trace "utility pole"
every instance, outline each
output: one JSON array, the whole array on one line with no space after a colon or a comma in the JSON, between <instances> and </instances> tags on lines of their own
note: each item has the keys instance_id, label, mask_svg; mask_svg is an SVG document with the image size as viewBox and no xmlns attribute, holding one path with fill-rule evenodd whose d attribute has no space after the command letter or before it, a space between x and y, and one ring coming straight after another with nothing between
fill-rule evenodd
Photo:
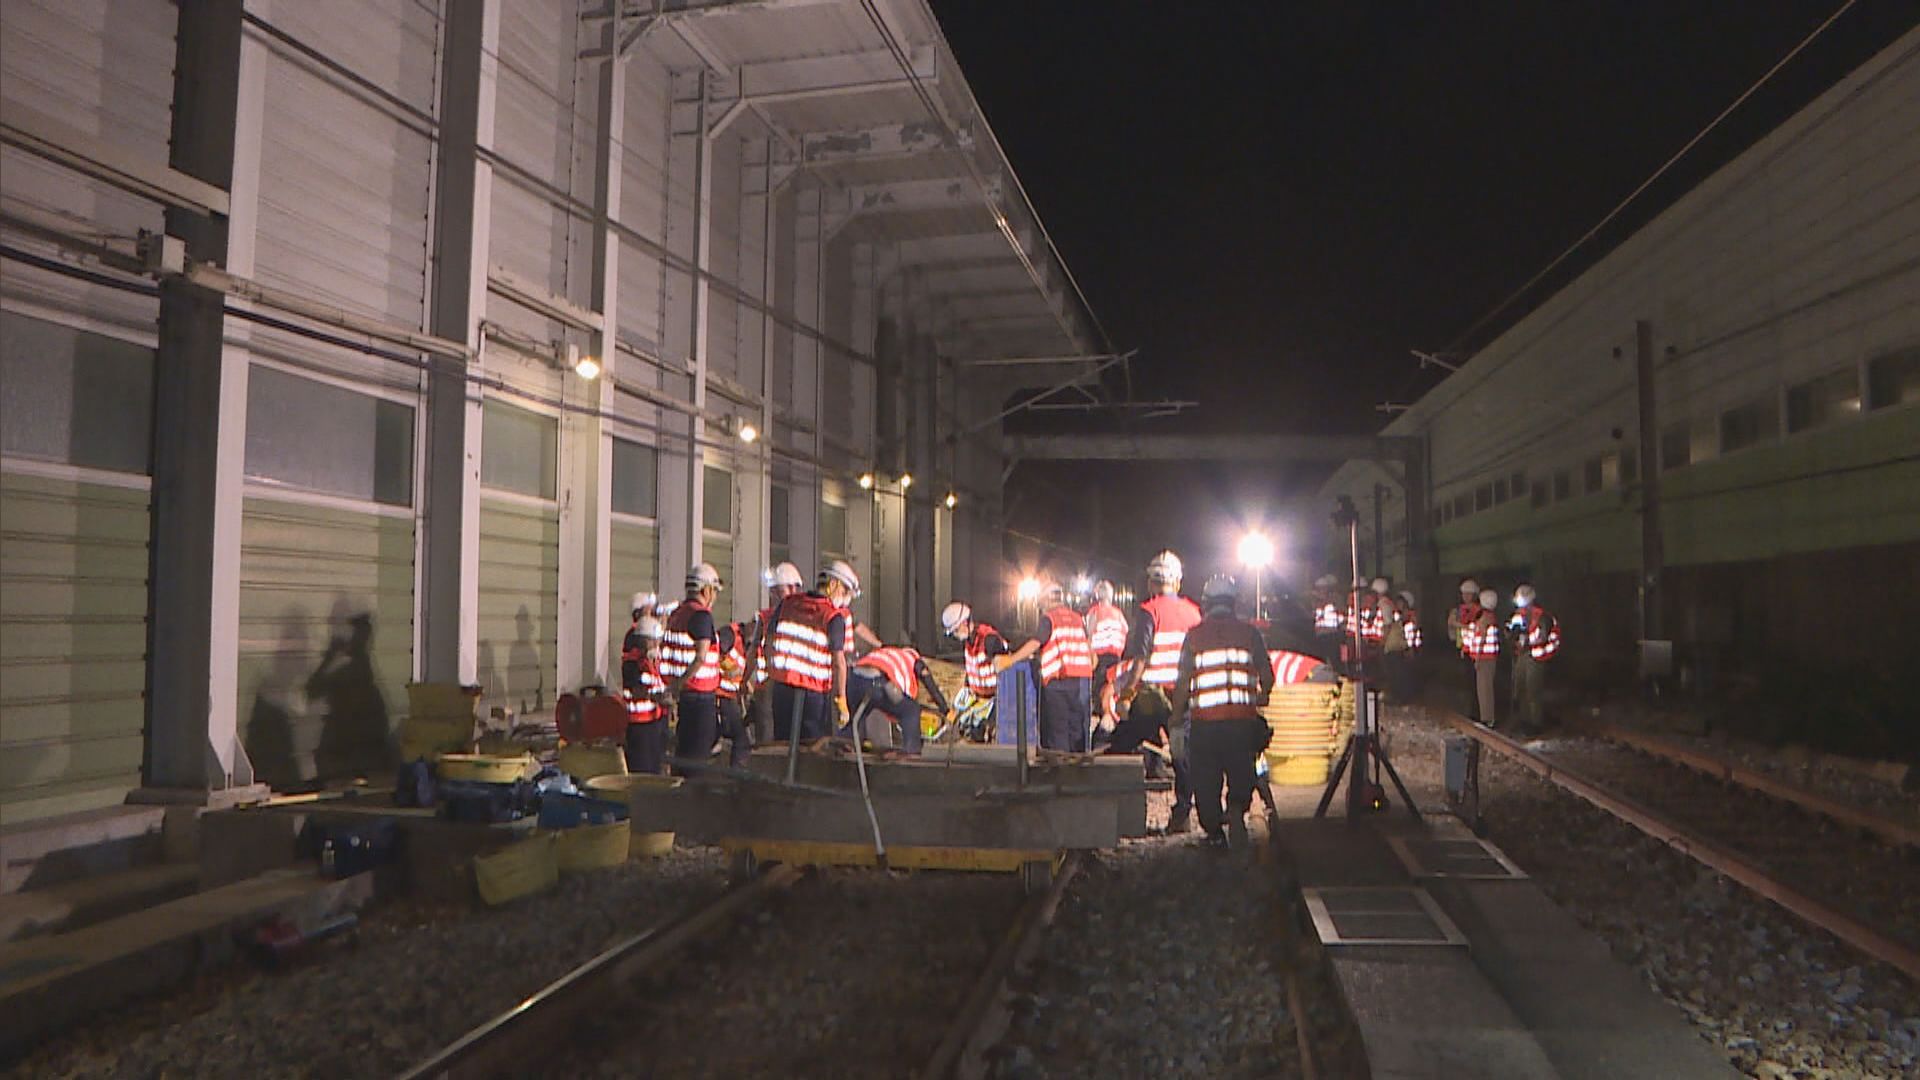
<instances>
[{"instance_id":1,"label":"utility pole","mask_svg":"<svg viewBox=\"0 0 1920 1080\"><path fill-rule=\"evenodd\" d=\"M1652 329L1649 320L1637 320L1636 325L1636 351L1639 435L1640 477L1642 489L1641 527L1642 539L1640 594L1641 637L1645 641L1663 640L1660 595L1664 559L1660 509L1660 464L1658 460L1658 426Z\"/></svg>"}]
</instances>

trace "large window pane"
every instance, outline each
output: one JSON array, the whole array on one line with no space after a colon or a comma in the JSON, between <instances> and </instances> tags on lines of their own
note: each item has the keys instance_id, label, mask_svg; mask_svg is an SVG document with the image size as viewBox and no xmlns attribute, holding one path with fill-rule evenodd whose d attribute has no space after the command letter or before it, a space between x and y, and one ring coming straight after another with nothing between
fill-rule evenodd
<instances>
[{"instance_id":1,"label":"large window pane","mask_svg":"<svg viewBox=\"0 0 1920 1080\"><path fill-rule=\"evenodd\" d=\"M100 469L147 474L150 466L154 353L143 346L0 310L0 453Z\"/></svg>"},{"instance_id":2,"label":"large window pane","mask_svg":"<svg viewBox=\"0 0 1920 1080\"><path fill-rule=\"evenodd\" d=\"M619 513L651 518L657 516L657 488L658 468L657 453L654 448L615 437L612 442L612 511Z\"/></svg>"},{"instance_id":3,"label":"large window pane","mask_svg":"<svg viewBox=\"0 0 1920 1080\"><path fill-rule=\"evenodd\" d=\"M1920 401L1920 349L1909 349L1891 355L1875 358L1869 362L1868 379L1870 408L1879 409L1905 403Z\"/></svg>"},{"instance_id":4,"label":"large window pane","mask_svg":"<svg viewBox=\"0 0 1920 1080\"><path fill-rule=\"evenodd\" d=\"M251 477L295 488L399 506L412 504L414 445L414 410L406 405L256 364L249 373L245 471Z\"/></svg>"},{"instance_id":5,"label":"large window pane","mask_svg":"<svg viewBox=\"0 0 1920 1080\"><path fill-rule=\"evenodd\" d=\"M1787 394L1787 431L1791 433L1817 428L1860 413L1861 405L1857 370L1849 367L1789 388Z\"/></svg>"},{"instance_id":6,"label":"large window pane","mask_svg":"<svg viewBox=\"0 0 1920 1080\"><path fill-rule=\"evenodd\" d=\"M791 526L790 505L790 489L781 485L772 485L769 490L768 528L770 545L783 548L790 543Z\"/></svg>"},{"instance_id":7,"label":"large window pane","mask_svg":"<svg viewBox=\"0 0 1920 1080\"><path fill-rule=\"evenodd\" d=\"M489 399L484 406L482 476L482 486L548 499L556 497L557 424L554 419Z\"/></svg>"},{"instance_id":8,"label":"large window pane","mask_svg":"<svg viewBox=\"0 0 1920 1080\"><path fill-rule=\"evenodd\" d=\"M848 553L848 529L846 508L829 503L822 503L819 509L819 545L822 552L842 556Z\"/></svg>"},{"instance_id":9,"label":"large window pane","mask_svg":"<svg viewBox=\"0 0 1920 1080\"><path fill-rule=\"evenodd\" d=\"M704 466L702 526L707 530L732 534L734 530L732 474L726 470L710 466Z\"/></svg>"}]
</instances>

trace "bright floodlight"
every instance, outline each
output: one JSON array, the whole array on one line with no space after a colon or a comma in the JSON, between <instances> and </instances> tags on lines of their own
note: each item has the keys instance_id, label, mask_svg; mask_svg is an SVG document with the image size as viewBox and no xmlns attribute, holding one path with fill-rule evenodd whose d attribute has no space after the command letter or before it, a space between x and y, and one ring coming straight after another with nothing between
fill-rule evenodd
<instances>
[{"instance_id":1,"label":"bright floodlight","mask_svg":"<svg viewBox=\"0 0 1920 1080\"><path fill-rule=\"evenodd\" d=\"M909 489L913 483L913 476L909 473L903 473L899 479L899 485L904 490Z\"/></svg>"},{"instance_id":2,"label":"bright floodlight","mask_svg":"<svg viewBox=\"0 0 1920 1080\"><path fill-rule=\"evenodd\" d=\"M868 490L872 488L874 484L874 477L872 473L861 473L858 478L858 484L861 489Z\"/></svg>"},{"instance_id":3,"label":"bright floodlight","mask_svg":"<svg viewBox=\"0 0 1920 1080\"><path fill-rule=\"evenodd\" d=\"M1035 578L1030 576L1022 579L1019 583L1017 589L1017 596L1022 601L1031 601L1037 599L1041 590L1040 582Z\"/></svg>"},{"instance_id":4,"label":"bright floodlight","mask_svg":"<svg viewBox=\"0 0 1920 1080\"><path fill-rule=\"evenodd\" d=\"M1275 555L1275 548L1273 542L1261 533L1253 532L1243 537L1238 546L1238 556L1243 565L1253 568L1263 568L1271 564Z\"/></svg>"},{"instance_id":5,"label":"bright floodlight","mask_svg":"<svg viewBox=\"0 0 1920 1080\"><path fill-rule=\"evenodd\" d=\"M755 426L749 423L744 423L739 428L737 434L740 439L743 443L752 444L758 438L758 432Z\"/></svg>"},{"instance_id":6,"label":"bright floodlight","mask_svg":"<svg viewBox=\"0 0 1920 1080\"><path fill-rule=\"evenodd\" d=\"M592 380L598 377L602 370L599 360L590 355L582 354L575 363L574 370L579 377L588 380Z\"/></svg>"},{"instance_id":7,"label":"bright floodlight","mask_svg":"<svg viewBox=\"0 0 1920 1080\"><path fill-rule=\"evenodd\" d=\"M957 494L951 491L946 494L944 501L944 505L949 509L954 509L957 505Z\"/></svg>"},{"instance_id":8,"label":"bright floodlight","mask_svg":"<svg viewBox=\"0 0 1920 1080\"><path fill-rule=\"evenodd\" d=\"M1091 593L1093 586L1093 582L1090 576L1084 573L1079 575L1075 578L1074 587L1076 592L1083 594Z\"/></svg>"}]
</instances>

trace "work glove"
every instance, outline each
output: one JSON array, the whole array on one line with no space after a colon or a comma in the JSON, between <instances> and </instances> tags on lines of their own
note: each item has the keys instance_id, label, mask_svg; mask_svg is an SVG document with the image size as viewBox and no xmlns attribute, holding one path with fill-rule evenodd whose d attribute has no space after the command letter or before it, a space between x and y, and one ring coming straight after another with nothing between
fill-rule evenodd
<instances>
[{"instance_id":1,"label":"work glove","mask_svg":"<svg viewBox=\"0 0 1920 1080\"><path fill-rule=\"evenodd\" d=\"M838 717L843 720L850 720L851 714L847 698L843 693L835 697L834 702Z\"/></svg>"},{"instance_id":2,"label":"work glove","mask_svg":"<svg viewBox=\"0 0 1920 1080\"><path fill-rule=\"evenodd\" d=\"M992 663L993 668L996 673L1003 672L1012 666L1012 660L1010 654L1003 654L993 658Z\"/></svg>"}]
</instances>

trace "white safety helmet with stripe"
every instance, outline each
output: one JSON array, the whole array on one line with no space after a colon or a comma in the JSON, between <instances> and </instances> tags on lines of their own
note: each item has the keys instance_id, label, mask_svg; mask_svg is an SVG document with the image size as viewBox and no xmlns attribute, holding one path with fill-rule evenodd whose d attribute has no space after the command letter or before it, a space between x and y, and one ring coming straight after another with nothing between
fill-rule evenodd
<instances>
[{"instance_id":1,"label":"white safety helmet with stripe","mask_svg":"<svg viewBox=\"0 0 1920 1080\"><path fill-rule=\"evenodd\" d=\"M1094 595L1097 601L1104 604L1112 604L1114 596L1114 586L1110 581L1100 580L1094 587Z\"/></svg>"},{"instance_id":2,"label":"white safety helmet with stripe","mask_svg":"<svg viewBox=\"0 0 1920 1080\"><path fill-rule=\"evenodd\" d=\"M1514 600L1516 606L1523 607L1528 606L1538 597L1535 590L1531 585L1523 584L1516 589Z\"/></svg>"},{"instance_id":3,"label":"white safety helmet with stripe","mask_svg":"<svg viewBox=\"0 0 1920 1080\"><path fill-rule=\"evenodd\" d=\"M849 591L851 598L858 598L861 594L861 586L859 576L850 564L842 560L833 560L821 568L818 581L823 584L829 581L836 582Z\"/></svg>"},{"instance_id":4,"label":"white safety helmet with stripe","mask_svg":"<svg viewBox=\"0 0 1920 1080\"><path fill-rule=\"evenodd\" d=\"M1409 608L1416 607L1415 596L1411 590L1402 590L1397 595L1400 600Z\"/></svg>"},{"instance_id":5,"label":"white safety helmet with stripe","mask_svg":"<svg viewBox=\"0 0 1920 1080\"><path fill-rule=\"evenodd\" d=\"M1183 567L1180 558L1172 550L1162 550L1151 559L1147 566L1148 581L1157 584L1170 584L1177 585L1183 580Z\"/></svg>"},{"instance_id":6,"label":"white safety helmet with stripe","mask_svg":"<svg viewBox=\"0 0 1920 1080\"><path fill-rule=\"evenodd\" d=\"M798 569L791 562L783 562L763 570L762 581L765 588L787 587L802 588L805 584Z\"/></svg>"},{"instance_id":7,"label":"white safety helmet with stripe","mask_svg":"<svg viewBox=\"0 0 1920 1080\"><path fill-rule=\"evenodd\" d=\"M959 628L971 621L972 615L969 605L955 600L944 608L941 615L941 624L946 634L951 637L960 637Z\"/></svg>"},{"instance_id":8,"label":"white safety helmet with stripe","mask_svg":"<svg viewBox=\"0 0 1920 1080\"><path fill-rule=\"evenodd\" d=\"M637 629L642 637L654 641L660 641L664 639L664 625L660 620L650 616L644 616L637 621Z\"/></svg>"},{"instance_id":9,"label":"white safety helmet with stripe","mask_svg":"<svg viewBox=\"0 0 1920 1080\"><path fill-rule=\"evenodd\" d=\"M1474 579L1468 578L1461 582L1459 588L1460 595L1464 599L1472 599L1478 596L1481 588Z\"/></svg>"},{"instance_id":10,"label":"white safety helmet with stripe","mask_svg":"<svg viewBox=\"0 0 1920 1080\"><path fill-rule=\"evenodd\" d=\"M1390 584L1387 578L1383 577L1374 577L1371 582L1371 590L1376 594L1382 596L1388 595L1390 588Z\"/></svg>"},{"instance_id":11,"label":"white safety helmet with stripe","mask_svg":"<svg viewBox=\"0 0 1920 1080\"><path fill-rule=\"evenodd\" d=\"M1489 588L1481 591L1478 597L1480 605L1484 608L1491 609L1497 608L1498 600L1498 595L1497 591Z\"/></svg>"},{"instance_id":12,"label":"white safety helmet with stripe","mask_svg":"<svg viewBox=\"0 0 1920 1080\"><path fill-rule=\"evenodd\" d=\"M657 604L658 599L655 593L648 591L638 591L631 596L630 611L634 613L650 613Z\"/></svg>"},{"instance_id":13,"label":"white safety helmet with stripe","mask_svg":"<svg viewBox=\"0 0 1920 1080\"><path fill-rule=\"evenodd\" d=\"M718 571L709 563L701 562L689 569L685 579L685 585L688 590L705 589L711 588L717 590L725 588Z\"/></svg>"},{"instance_id":14,"label":"white safety helmet with stripe","mask_svg":"<svg viewBox=\"0 0 1920 1080\"><path fill-rule=\"evenodd\" d=\"M1202 601L1210 605L1217 604L1230 604L1238 601L1239 590L1237 579L1225 574L1215 574L1207 579L1202 589Z\"/></svg>"}]
</instances>

